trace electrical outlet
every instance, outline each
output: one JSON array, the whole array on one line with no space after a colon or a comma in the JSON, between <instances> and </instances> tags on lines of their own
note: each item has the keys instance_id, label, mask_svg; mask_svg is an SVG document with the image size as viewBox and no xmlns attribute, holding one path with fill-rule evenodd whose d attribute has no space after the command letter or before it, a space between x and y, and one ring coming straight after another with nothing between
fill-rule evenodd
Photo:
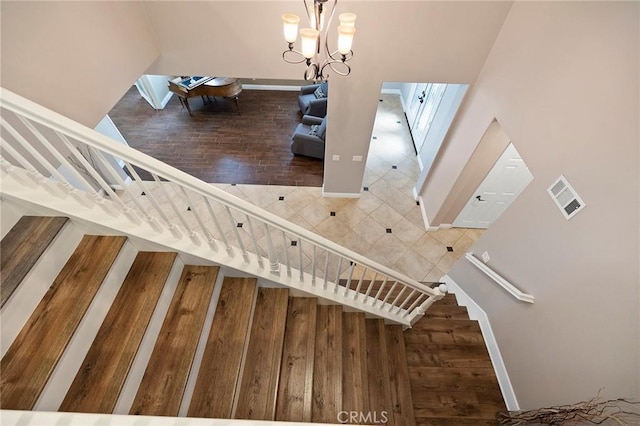
<instances>
[{"instance_id":1,"label":"electrical outlet","mask_svg":"<svg viewBox=\"0 0 640 426\"><path fill-rule=\"evenodd\" d=\"M339 161L340 159L340 155L333 155L333 157L332 157L334 161Z\"/></svg>"},{"instance_id":2,"label":"electrical outlet","mask_svg":"<svg viewBox=\"0 0 640 426\"><path fill-rule=\"evenodd\" d=\"M484 252L483 252L481 256L484 263L487 263L490 259L489 253L486 251Z\"/></svg>"},{"instance_id":3,"label":"electrical outlet","mask_svg":"<svg viewBox=\"0 0 640 426\"><path fill-rule=\"evenodd\" d=\"M363 160L363 156L355 155L352 157L352 161L357 162L361 162Z\"/></svg>"}]
</instances>

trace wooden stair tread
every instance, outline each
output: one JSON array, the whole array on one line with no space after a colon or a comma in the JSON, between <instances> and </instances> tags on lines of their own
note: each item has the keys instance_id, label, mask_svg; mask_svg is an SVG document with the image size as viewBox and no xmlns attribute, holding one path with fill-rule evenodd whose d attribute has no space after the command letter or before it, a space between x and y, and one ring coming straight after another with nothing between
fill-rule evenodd
<instances>
[{"instance_id":1,"label":"wooden stair tread","mask_svg":"<svg viewBox=\"0 0 640 426\"><path fill-rule=\"evenodd\" d=\"M504 404L501 397L498 393L492 392L454 391L439 391L430 393L418 399L415 403L415 412L417 418L424 417L444 417L452 419L452 423L455 424L454 419L462 418L467 419L495 419L497 413L505 410Z\"/></svg>"},{"instance_id":2,"label":"wooden stair tread","mask_svg":"<svg viewBox=\"0 0 640 426\"><path fill-rule=\"evenodd\" d=\"M352 412L365 412L369 412L368 395L369 391L368 387L367 366L365 316L363 313L351 312L343 312L343 356L342 354L343 372L343 411Z\"/></svg>"},{"instance_id":3,"label":"wooden stair tread","mask_svg":"<svg viewBox=\"0 0 640 426\"><path fill-rule=\"evenodd\" d=\"M311 422L312 391L313 379L317 305L314 298L290 297L287 318L280 381L278 392L276 410L276 421L296 421Z\"/></svg>"},{"instance_id":4,"label":"wooden stair tread","mask_svg":"<svg viewBox=\"0 0 640 426\"><path fill-rule=\"evenodd\" d=\"M61 229L69 219L65 217L23 216L19 220L0 242L0 269L2 273L0 277L0 307L4 305Z\"/></svg>"},{"instance_id":5,"label":"wooden stair tread","mask_svg":"<svg viewBox=\"0 0 640 426\"><path fill-rule=\"evenodd\" d=\"M458 305L456 296L452 293L447 293L444 297L436 302L435 302L434 306L439 304L440 305Z\"/></svg>"},{"instance_id":6,"label":"wooden stair tread","mask_svg":"<svg viewBox=\"0 0 640 426\"><path fill-rule=\"evenodd\" d=\"M188 265L183 268L182 274L163 323L147 366L130 410L130 414L178 416L181 401L213 292L219 269L213 266L194 266Z\"/></svg>"},{"instance_id":7,"label":"wooden stair tread","mask_svg":"<svg viewBox=\"0 0 640 426\"><path fill-rule=\"evenodd\" d=\"M139 252L104 320L84 360L59 409L61 411L100 413L112 413L130 367L134 359L172 266L177 253L157 252Z\"/></svg>"},{"instance_id":8,"label":"wooden stair tread","mask_svg":"<svg viewBox=\"0 0 640 426\"><path fill-rule=\"evenodd\" d=\"M32 409L72 336L126 240L126 237L108 236L84 236L80 243L26 323L0 363L1 381L0 389L2 408L28 410Z\"/></svg>"},{"instance_id":9,"label":"wooden stair tread","mask_svg":"<svg viewBox=\"0 0 640 426\"><path fill-rule=\"evenodd\" d=\"M410 369L412 394L419 398L425 393L448 391L466 391L495 392L500 393L499 385L492 369L486 368L467 368L449 369L455 371L448 373L434 373L431 371L439 367L425 367L425 370L418 372Z\"/></svg>"},{"instance_id":10,"label":"wooden stair tread","mask_svg":"<svg viewBox=\"0 0 640 426\"><path fill-rule=\"evenodd\" d=\"M342 307L338 305L319 305L317 309L316 332L314 364L312 408L312 422L325 423L335 423L337 415L342 409Z\"/></svg>"},{"instance_id":11,"label":"wooden stair tread","mask_svg":"<svg viewBox=\"0 0 640 426\"><path fill-rule=\"evenodd\" d=\"M458 426L495 426L498 424L496 419L482 419L474 418L470 419L460 418L459 417L454 419L446 417L440 417L436 418L432 417L427 418L423 417L421 418L416 418L417 422L416 426L449 426L453 425Z\"/></svg>"},{"instance_id":12,"label":"wooden stair tread","mask_svg":"<svg viewBox=\"0 0 640 426\"><path fill-rule=\"evenodd\" d=\"M438 331L455 330L476 331L481 332L481 330L478 321L466 319L451 319L433 318L425 319L423 318L415 324L411 329L407 330L406 334L414 334L426 331Z\"/></svg>"},{"instance_id":13,"label":"wooden stair tread","mask_svg":"<svg viewBox=\"0 0 640 426\"><path fill-rule=\"evenodd\" d=\"M477 321L467 320L433 319L427 319L419 326L413 328L405 333L405 342L408 344L417 344L421 343L428 344L453 344L457 343L462 344L475 344L485 346L484 339L480 326Z\"/></svg>"},{"instance_id":14,"label":"wooden stair tread","mask_svg":"<svg viewBox=\"0 0 640 426\"><path fill-rule=\"evenodd\" d=\"M405 346L402 326L398 325L386 325L386 339L389 363L388 365L390 381L392 411L389 415L393 414L395 425L411 426L415 426L415 421L410 378L406 358Z\"/></svg>"},{"instance_id":15,"label":"wooden stair tread","mask_svg":"<svg viewBox=\"0 0 640 426\"><path fill-rule=\"evenodd\" d=\"M240 369L252 311L257 290L256 278L239 278L225 277L204 354L202 362L188 412L188 416L195 417L224 418L232 418L234 401L240 374Z\"/></svg>"},{"instance_id":16,"label":"wooden stair tread","mask_svg":"<svg viewBox=\"0 0 640 426\"><path fill-rule=\"evenodd\" d=\"M288 289L268 288L259 288L258 291L247 351L245 358L245 365L241 381L236 411L234 417L238 419L274 420L275 416L276 398L280 373L288 302Z\"/></svg>"},{"instance_id":17,"label":"wooden stair tread","mask_svg":"<svg viewBox=\"0 0 640 426\"><path fill-rule=\"evenodd\" d=\"M376 414L377 418L382 418L382 413L387 413L388 425L394 425L395 423L392 414L391 387L388 366L389 362L387 348L385 326L383 320L377 319L365 319L367 358L367 370L369 394L369 411Z\"/></svg>"},{"instance_id":18,"label":"wooden stair tread","mask_svg":"<svg viewBox=\"0 0 640 426\"><path fill-rule=\"evenodd\" d=\"M469 320L468 310L465 306L451 305L435 303L428 309L422 319L419 320L416 324L420 323L427 319L448 319Z\"/></svg>"}]
</instances>

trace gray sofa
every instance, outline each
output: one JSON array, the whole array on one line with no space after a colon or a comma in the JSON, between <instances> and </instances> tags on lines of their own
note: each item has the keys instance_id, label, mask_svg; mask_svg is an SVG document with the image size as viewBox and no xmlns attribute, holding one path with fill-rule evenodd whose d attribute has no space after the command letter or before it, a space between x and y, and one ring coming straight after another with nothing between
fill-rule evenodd
<instances>
[{"instance_id":1,"label":"gray sofa","mask_svg":"<svg viewBox=\"0 0 640 426\"><path fill-rule=\"evenodd\" d=\"M302 116L302 123L298 124L292 136L291 150L294 155L299 155L321 159L324 159L326 126L327 120L326 116L322 118L308 115Z\"/></svg>"},{"instance_id":2,"label":"gray sofa","mask_svg":"<svg viewBox=\"0 0 640 426\"><path fill-rule=\"evenodd\" d=\"M300 110L303 115L309 115L319 117L325 117L327 112L328 88L328 82L324 82L319 84L314 84L302 86L298 100Z\"/></svg>"}]
</instances>

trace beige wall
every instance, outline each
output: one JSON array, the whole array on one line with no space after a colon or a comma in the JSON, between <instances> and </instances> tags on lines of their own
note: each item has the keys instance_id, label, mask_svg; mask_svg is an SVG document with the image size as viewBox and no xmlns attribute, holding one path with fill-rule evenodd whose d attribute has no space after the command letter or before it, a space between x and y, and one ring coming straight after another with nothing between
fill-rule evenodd
<instances>
[{"instance_id":1,"label":"beige wall","mask_svg":"<svg viewBox=\"0 0 640 426\"><path fill-rule=\"evenodd\" d=\"M469 199L473 196L479 185L486 177L511 141L497 120L493 120L479 142L469 160L460 174L438 213L431 221L432 223L445 224L452 224L465 206Z\"/></svg>"},{"instance_id":2,"label":"beige wall","mask_svg":"<svg viewBox=\"0 0 640 426\"><path fill-rule=\"evenodd\" d=\"M517 302L462 259L449 274L487 312L522 409L582 401L595 396L601 388L601 397L640 397L639 156L640 107L639 30L640 5L636 2L522 2L514 5L455 126L450 133L443 154L422 194L429 214L435 216L494 116L502 125L535 177L531 184L479 240L473 251L479 254L487 250L491 256L489 265L524 291L537 297L534 306ZM585 202L587 207L567 222L545 190L563 173Z\"/></svg>"},{"instance_id":3,"label":"beige wall","mask_svg":"<svg viewBox=\"0 0 640 426\"><path fill-rule=\"evenodd\" d=\"M0 5L1 17L1 66L0 81L2 86L25 97L93 128L156 58L158 51L152 32L140 4L132 2L25 2L1 1Z\"/></svg>"},{"instance_id":4,"label":"beige wall","mask_svg":"<svg viewBox=\"0 0 640 426\"><path fill-rule=\"evenodd\" d=\"M382 82L387 81L429 81L467 83L475 80L511 6L511 2L363 1L340 1L339 12L352 11L358 15L356 38L354 44L355 57L351 62L352 74L347 78L336 76L330 78L329 116L324 188L326 192L360 194L364 164L350 161L355 154L366 158ZM290 11L304 17L302 2L280 1L248 1L238 2L216 1L212 2L176 2L146 2L145 7L157 35L162 53L149 72L157 74L178 74L231 75L243 78L263 78L296 79L302 76L305 66L285 64L280 57L286 47L281 28L281 14ZM341 155L341 161L331 161L334 154Z\"/></svg>"}]
</instances>

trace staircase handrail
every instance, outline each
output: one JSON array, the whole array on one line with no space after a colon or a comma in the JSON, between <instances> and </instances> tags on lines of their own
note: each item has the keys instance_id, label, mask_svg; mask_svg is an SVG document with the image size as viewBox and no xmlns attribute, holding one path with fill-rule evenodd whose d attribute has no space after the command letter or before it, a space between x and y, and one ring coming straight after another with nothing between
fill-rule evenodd
<instances>
[{"instance_id":1,"label":"staircase handrail","mask_svg":"<svg viewBox=\"0 0 640 426\"><path fill-rule=\"evenodd\" d=\"M213 199L224 205L232 207L246 215L257 219L277 229L300 237L335 255L347 258L373 271L383 275L430 297L432 302L443 297L444 293L437 288L432 288L347 248L333 242L296 224L286 220L268 211L242 199L130 147L116 143L110 138L73 120L14 93L4 88L0 88L0 106L42 126L46 127L129 163L143 165L146 170L157 175L169 178L173 182L202 196Z\"/></svg>"}]
</instances>

